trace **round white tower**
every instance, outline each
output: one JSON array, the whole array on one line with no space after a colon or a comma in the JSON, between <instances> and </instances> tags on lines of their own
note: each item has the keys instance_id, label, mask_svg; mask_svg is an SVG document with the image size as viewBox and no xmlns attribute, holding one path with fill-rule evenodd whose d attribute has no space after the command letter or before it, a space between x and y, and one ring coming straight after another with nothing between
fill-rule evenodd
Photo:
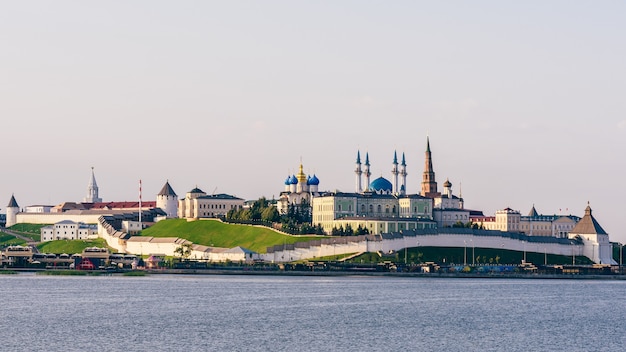
<instances>
[{"instance_id":1,"label":"round white tower","mask_svg":"<svg viewBox=\"0 0 626 352\"><path fill-rule=\"evenodd\" d=\"M17 215L19 211L19 206L16 201L14 196L13 194L7 206L6 211L6 223L5 225L7 228L16 224L17 222Z\"/></svg>"},{"instance_id":2,"label":"round white tower","mask_svg":"<svg viewBox=\"0 0 626 352\"><path fill-rule=\"evenodd\" d=\"M178 199L176 194L167 180L166 183L161 190L157 195L156 202L156 207L162 209L166 214L167 218L176 218L178 215Z\"/></svg>"}]
</instances>

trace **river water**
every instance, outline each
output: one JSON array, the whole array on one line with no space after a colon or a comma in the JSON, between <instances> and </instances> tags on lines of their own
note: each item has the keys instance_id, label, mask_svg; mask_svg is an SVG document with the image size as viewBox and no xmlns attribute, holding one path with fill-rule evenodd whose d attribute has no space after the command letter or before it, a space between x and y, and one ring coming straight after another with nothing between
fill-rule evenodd
<instances>
[{"instance_id":1,"label":"river water","mask_svg":"<svg viewBox=\"0 0 626 352\"><path fill-rule=\"evenodd\" d=\"M7 351L281 351L598 351L622 351L626 349L625 305L626 282L601 280L483 279L445 278L233 276L188 275L154 275L142 277L103 276L57 277L19 274L0 276L0 294L3 302L0 311L0 350Z\"/></svg>"}]
</instances>

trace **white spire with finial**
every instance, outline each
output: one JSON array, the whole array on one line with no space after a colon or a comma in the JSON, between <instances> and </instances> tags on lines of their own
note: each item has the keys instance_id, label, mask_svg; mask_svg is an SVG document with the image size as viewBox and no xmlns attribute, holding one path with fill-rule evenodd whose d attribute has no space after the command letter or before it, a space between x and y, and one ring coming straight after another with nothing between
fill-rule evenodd
<instances>
[{"instance_id":1,"label":"white spire with finial","mask_svg":"<svg viewBox=\"0 0 626 352\"><path fill-rule=\"evenodd\" d=\"M91 174L91 178L88 185L87 195L84 200L85 203L95 203L102 202L102 200L99 196L99 191L95 177L94 168L92 165L91 169L92 173Z\"/></svg>"}]
</instances>

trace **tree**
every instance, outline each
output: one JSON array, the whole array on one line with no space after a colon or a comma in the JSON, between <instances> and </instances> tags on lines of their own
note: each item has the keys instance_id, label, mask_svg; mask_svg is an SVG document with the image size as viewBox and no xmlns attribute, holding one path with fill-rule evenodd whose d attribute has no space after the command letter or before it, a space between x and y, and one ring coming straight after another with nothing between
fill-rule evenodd
<instances>
[{"instance_id":1,"label":"tree","mask_svg":"<svg viewBox=\"0 0 626 352\"><path fill-rule=\"evenodd\" d=\"M274 222L278 221L280 219L280 215L277 210L276 207L272 206L268 206L262 211L261 215L261 219L265 221Z\"/></svg>"},{"instance_id":2,"label":"tree","mask_svg":"<svg viewBox=\"0 0 626 352\"><path fill-rule=\"evenodd\" d=\"M185 259L189 257L191 254L192 247L192 243L188 242L187 242L183 244L182 244L174 250L174 253L180 255L181 259L185 258Z\"/></svg>"}]
</instances>

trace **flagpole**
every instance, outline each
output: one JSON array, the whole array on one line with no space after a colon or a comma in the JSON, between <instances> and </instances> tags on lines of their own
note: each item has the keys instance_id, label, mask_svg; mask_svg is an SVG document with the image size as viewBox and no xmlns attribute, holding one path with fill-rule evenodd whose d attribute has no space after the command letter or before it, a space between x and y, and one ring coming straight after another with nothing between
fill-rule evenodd
<instances>
[{"instance_id":1,"label":"flagpole","mask_svg":"<svg viewBox=\"0 0 626 352\"><path fill-rule=\"evenodd\" d=\"M142 181L140 178L139 183L139 214L140 232L142 229Z\"/></svg>"}]
</instances>

